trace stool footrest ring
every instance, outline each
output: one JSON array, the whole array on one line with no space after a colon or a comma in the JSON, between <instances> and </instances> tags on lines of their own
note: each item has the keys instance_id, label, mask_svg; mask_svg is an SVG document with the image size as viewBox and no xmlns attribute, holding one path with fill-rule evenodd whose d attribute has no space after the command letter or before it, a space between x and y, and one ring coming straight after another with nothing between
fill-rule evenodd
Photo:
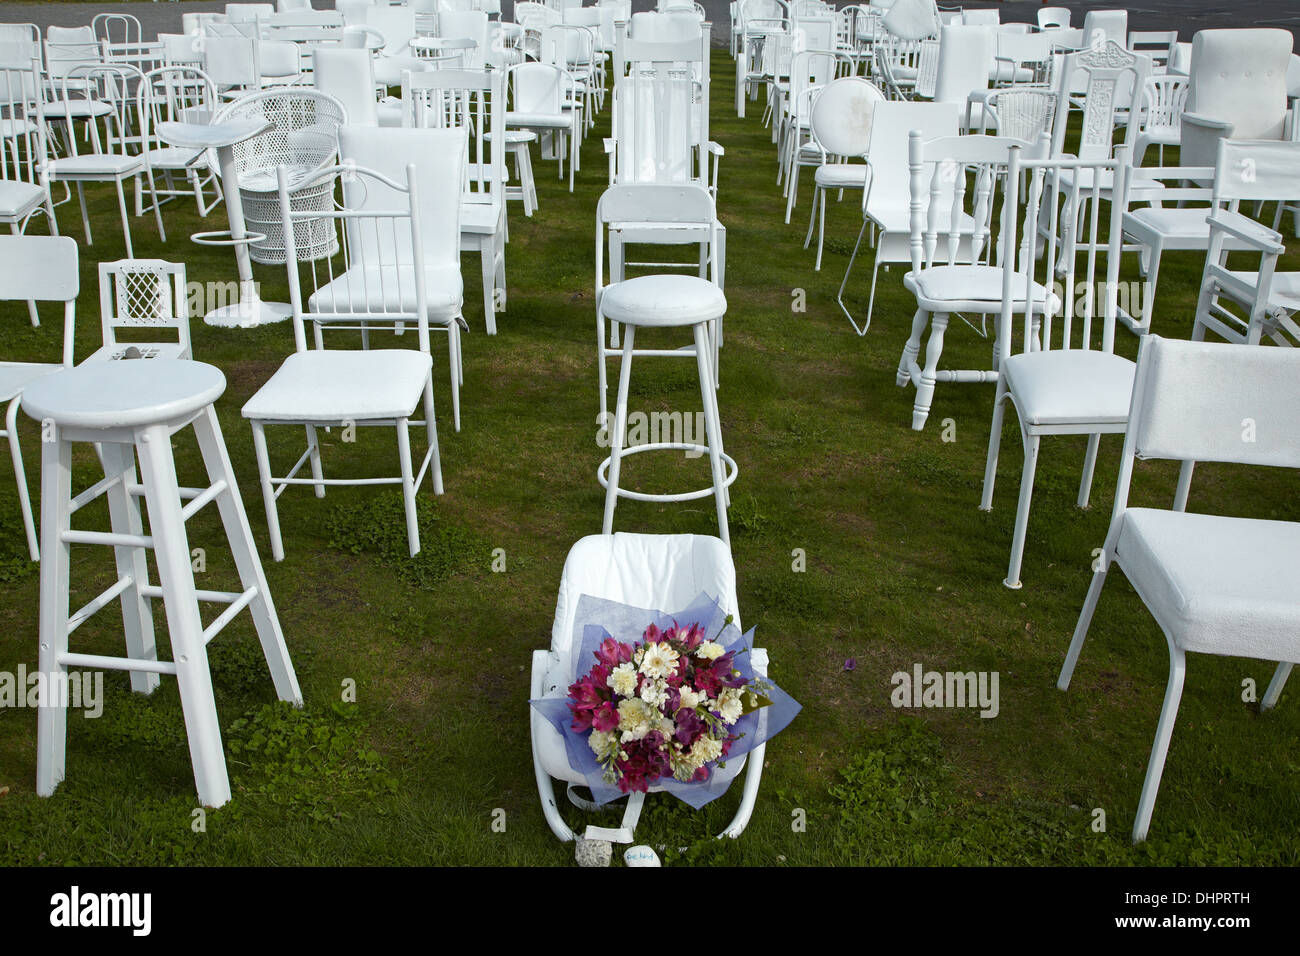
<instances>
[{"instance_id":1,"label":"stool footrest ring","mask_svg":"<svg viewBox=\"0 0 1300 956\"><path fill-rule=\"evenodd\" d=\"M667 503L702 499L715 495L715 490L712 485L707 488L695 491L679 493L655 493L639 492L621 488L616 488L616 495L621 498L640 501ZM657 442L633 446L623 450L621 459L640 452L674 450L697 452L700 458L709 455L709 446L695 443L673 442ZM729 488L738 477L738 465L727 453L718 453L727 473L724 477L723 488ZM609 488L608 473L613 456L604 459L597 470L597 478L602 488Z\"/></svg>"},{"instance_id":2,"label":"stool footrest ring","mask_svg":"<svg viewBox=\"0 0 1300 956\"><path fill-rule=\"evenodd\" d=\"M226 246L253 245L264 242L267 238L265 234L253 233L248 233L242 238L234 238L229 230L201 232L190 235L190 240L196 244L211 246Z\"/></svg>"}]
</instances>

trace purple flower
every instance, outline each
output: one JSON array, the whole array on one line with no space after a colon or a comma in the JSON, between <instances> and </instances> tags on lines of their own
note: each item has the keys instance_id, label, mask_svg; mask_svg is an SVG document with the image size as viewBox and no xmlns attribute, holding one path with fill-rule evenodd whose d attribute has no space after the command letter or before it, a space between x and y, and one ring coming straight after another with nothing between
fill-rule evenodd
<instances>
[{"instance_id":1,"label":"purple flower","mask_svg":"<svg viewBox=\"0 0 1300 956\"><path fill-rule=\"evenodd\" d=\"M843 667L844 671L854 671L856 668L856 658L851 657L845 660Z\"/></svg>"}]
</instances>

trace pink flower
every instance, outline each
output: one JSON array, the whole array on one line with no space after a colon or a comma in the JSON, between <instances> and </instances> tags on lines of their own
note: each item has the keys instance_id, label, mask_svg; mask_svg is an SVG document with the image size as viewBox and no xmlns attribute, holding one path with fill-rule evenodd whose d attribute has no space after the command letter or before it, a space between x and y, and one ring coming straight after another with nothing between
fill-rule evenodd
<instances>
[{"instance_id":1,"label":"pink flower","mask_svg":"<svg viewBox=\"0 0 1300 956\"><path fill-rule=\"evenodd\" d=\"M602 732L614 731L619 726L619 716L611 702L607 701L598 707L591 716L591 723L595 730Z\"/></svg>"}]
</instances>

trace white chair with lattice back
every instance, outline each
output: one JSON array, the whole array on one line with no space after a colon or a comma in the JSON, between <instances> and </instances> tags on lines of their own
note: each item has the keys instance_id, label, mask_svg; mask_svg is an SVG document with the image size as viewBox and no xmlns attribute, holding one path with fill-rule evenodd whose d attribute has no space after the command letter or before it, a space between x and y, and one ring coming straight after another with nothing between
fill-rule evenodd
<instances>
[{"instance_id":1,"label":"white chair with lattice back","mask_svg":"<svg viewBox=\"0 0 1300 956\"><path fill-rule=\"evenodd\" d=\"M165 358L170 359L192 359L185 264L156 259L125 259L99 263L99 284L103 345L85 361L100 361Z\"/></svg>"}]
</instances>

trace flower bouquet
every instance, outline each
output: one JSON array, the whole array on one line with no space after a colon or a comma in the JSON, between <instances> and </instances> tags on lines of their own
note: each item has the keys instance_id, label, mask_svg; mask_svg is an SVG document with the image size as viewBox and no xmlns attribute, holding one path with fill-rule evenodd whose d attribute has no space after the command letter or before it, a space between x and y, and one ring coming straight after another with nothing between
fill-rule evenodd
<instances>
[{"instance_id":1,"label":"flower bouquet","mask_svg":"<svg viewBox=\"0 0 1300 956\"><path fill-rule=\"evenodd\" d=\"M754 669L752 631L742 634L716 600L703 594L676 615L642 609L583 595L577 608L573 655L569 664L567 695L530 702L562 733L571 767L583 774L598 805L628 793L662 788L697 808L723 794L736 772L726 762L736 760L786 727L801 706Z\"/></svg>"}]
</instances>

